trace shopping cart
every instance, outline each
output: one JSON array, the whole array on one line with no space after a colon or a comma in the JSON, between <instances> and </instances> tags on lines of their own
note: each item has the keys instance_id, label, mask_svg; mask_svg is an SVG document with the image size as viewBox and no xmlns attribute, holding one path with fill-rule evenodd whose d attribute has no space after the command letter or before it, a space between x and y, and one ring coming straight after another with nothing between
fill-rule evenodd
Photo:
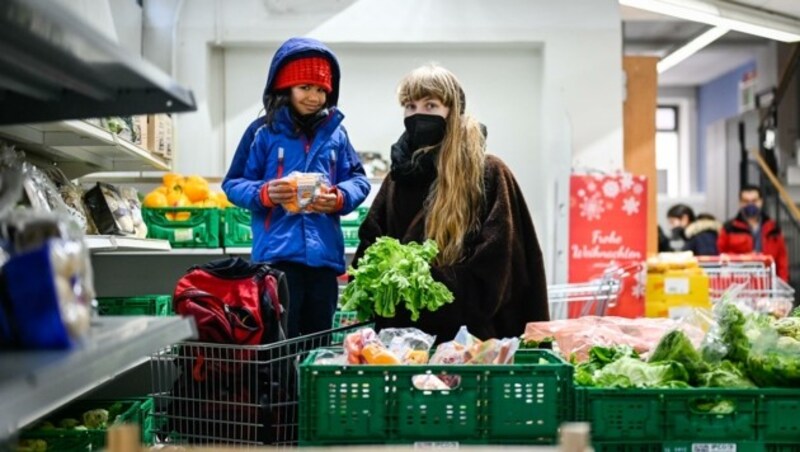
<instances>
[{"instance_id":1,"label":"shopping cart","mask_svg":"<svg viewBox=\"0 0 800 452\"><path fill-rule=\"evenodd\" d=\"M719 301L724 297L736 296L737 301L749 303L753 308L763 312L771 312L777 315L785 311L791 310L794 300L794 289L777 276L774 262L771 256L757 255L733 256L724 255L712 257L702 257L698 259L700 265L708 276L709 280L709 295L712 303Z\"/></svg>"},{"instance_id":2,"label":"shopping cart","mask_svg":"<svg viewBox=\"0 0 800 452\"><path fill-rule=\"evenodd\" d=\"M224 445L247 446L276 445L295 445L298 438L298 366L309 352L315 349L337 344L335 339L364 325L347 326L266 345L254 346L190 342L177 343L152 355L151 363L153 395L155 408L152 425L156 442L162 444Z\"/></svg>"},{"instance_id":3,"label":"shopping cart","mask_svg":"<svg viewBox=\"0 0 800 452\"><path fill-rule=\"evenodd\" d=\"M587 315L604 316L608 307L614 306L618 300L623 286L623 279L638 274L643 266L637 265L622 267L612 267L605 271L601 277L584 283L575 283L548 285L548 297L551 320L559 320L587 316Z\"/></svg>"}]
</instances>

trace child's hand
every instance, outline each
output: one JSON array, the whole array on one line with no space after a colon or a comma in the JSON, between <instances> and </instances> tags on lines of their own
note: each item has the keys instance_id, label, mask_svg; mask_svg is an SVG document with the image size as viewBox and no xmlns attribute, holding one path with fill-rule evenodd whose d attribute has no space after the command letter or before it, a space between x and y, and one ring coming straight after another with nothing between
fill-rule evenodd
<instances>
[{"instance_id":1,"label":"child's hand","mask_svg":"<svg viewBox=\"0 0 800 452\"><path fill-rule=\"evenodd\" d=\"M309 206L309 210L313 212L326 214L335 213L341 208L338 204L338 197L335 188L333 192L320 194L316 196L313 203Z\"/></svg>"},{"instance_id":2,"label":"child's hand","mask_svg":"<svg viewBox=\"0 0 800 452\"><path fill-rule=\"evenodd\" d=\"M296 195L294 187L285 179L277 179L269 182L268 189L268 193L270 200L275 204L282 204L288 202L293 199Z\"/></svg>"}]
</instances>

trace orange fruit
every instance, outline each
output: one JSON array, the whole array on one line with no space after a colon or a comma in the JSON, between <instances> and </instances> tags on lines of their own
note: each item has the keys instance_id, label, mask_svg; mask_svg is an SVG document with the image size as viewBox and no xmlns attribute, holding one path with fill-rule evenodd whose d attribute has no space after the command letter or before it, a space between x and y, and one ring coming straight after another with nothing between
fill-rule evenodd
<instances>
[{"instance_id":1,"label":"orange fruit","mask_svg":"<svg viewBox=\"0 0 800 452\"><path fill-rule=\"evenodd\" d=\"M150 208L158 208L167 207L168 203L167 196L159 191L152 191L146 195L143 201L143 206Z\"/></svg>"},{"instance_id":2,"label":"orange fruit","mask_svg":"<svg viewBox=\"0 0 800 452\"><path fill-rule=\"evenodd\" d=\"M174 173L167 173L162 177L163 185L169 188L173 188L176 186L182 186L184 182L183 178L180 174Z\"/></svg>"}]
</instances>

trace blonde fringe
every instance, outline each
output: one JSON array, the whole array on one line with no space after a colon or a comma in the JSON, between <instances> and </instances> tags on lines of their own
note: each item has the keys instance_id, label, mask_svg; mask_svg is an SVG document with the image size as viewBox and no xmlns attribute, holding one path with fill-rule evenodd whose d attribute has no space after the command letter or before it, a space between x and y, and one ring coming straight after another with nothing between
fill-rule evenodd
<instances>
[{"instance_id":1,"label":"blonde fringe","mask_svg":"<svg viewBox=\"0 0 800 452\"><path fill-rule=\"evenodd\" d=\"M401 104L429 97L438 99L451 110L447 120L447 132L442 144L437 163L438 177L432 186L426 202L427 211L426 232L427 237L435 240L441 251L436 262L441 265L451 265L464 259L464 240L469 233L478 229L484 200L484 190L485 140L477 120L466 114L458 114L463 103L460 85L456 77L446 69L435 65L425 65L413 71L403 79L398 90L398 97ZM430 147L417 152L430 152Z\"/></svg>"}]
</instances>

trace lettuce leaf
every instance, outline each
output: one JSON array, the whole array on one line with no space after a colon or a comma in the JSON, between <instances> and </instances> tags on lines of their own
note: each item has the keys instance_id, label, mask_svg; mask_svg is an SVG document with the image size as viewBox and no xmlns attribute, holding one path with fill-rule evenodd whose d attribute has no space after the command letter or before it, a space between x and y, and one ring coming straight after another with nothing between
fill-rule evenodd
<instances>
[{"instance_id":1,"label":"lettuce leaf","mask_svg":"<svg viewBox=\"0 0 800 452\"><path fill-rule=\"evenodd\" d=\"M402 303L411 314L411 321L417 321L422 310L434 311L453 301L454 297L451 291L443 284L433 279L430 269L430 264L438 253L438 247L432 239L422 244L412 242L404 245L394 238L381 237L365 251L364 256L360 259L358 268L351 267L347 273L354 278L346 287L342 295L344 310L356 311L359 320L368 320L376 316L390 318L396 316L396 306Z\"/></svg>"}]
</instances>

